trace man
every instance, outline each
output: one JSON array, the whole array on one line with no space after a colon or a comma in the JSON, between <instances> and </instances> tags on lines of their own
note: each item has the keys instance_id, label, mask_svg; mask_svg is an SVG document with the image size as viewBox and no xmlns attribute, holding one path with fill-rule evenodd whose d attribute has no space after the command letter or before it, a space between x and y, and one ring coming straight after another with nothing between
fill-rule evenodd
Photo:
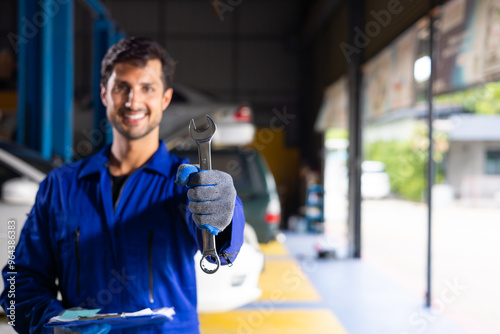
<instances>
[{"instance_id":1,"label":"man","mask_svg":"<svg viewBox=\"0 0 500 334\"><path fill-rule=\"evenodd\" d=\"M196 309L196 294L194 253L202 247L202 227L218 233L217 244L222 264L234 261L243 241L244 216L241 202L236 196L231 176L221 171L199 171L193 166L186 167L181 160L167 151L164 142L159 140L159 126L163 112L169 104L172 96L173 61L158 44L146 39L132 37L120 41L109 49L102 62L101 99L107 110L107 117L113 128L113 143L90 158L66 165L51 172L40 186L34 206L23 229L16 251L16 296L9 299L7 287L1 295L1 303L5 310L14 299L16 310L15 329L20 332L42 332L44 323L66 309L74 307L101 308L101 313L132 312L146 308L175 307L174 321L127 330L132 333L199 333L199 324ZM109 329L88 327L80 332L105 332ZM4 280L8 279L10 268L3 269ZM56 299L58 289L62 296L62 302Z\"/></svg>"}]
</instances>

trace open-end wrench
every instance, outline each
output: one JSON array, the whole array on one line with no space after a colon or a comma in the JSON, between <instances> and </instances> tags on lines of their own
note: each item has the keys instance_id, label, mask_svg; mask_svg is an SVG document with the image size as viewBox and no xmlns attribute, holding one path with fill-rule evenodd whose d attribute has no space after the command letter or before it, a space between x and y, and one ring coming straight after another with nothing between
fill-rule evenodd
<instances>
[{"instance_id":1,"label":"open-end wrench","mask_svg":"<svg viewBox=\"0 0 500 334\"><path fill-rule=\"evenodd\" d=\"M200 170L212 170L211 157L211 140L216 131L216 123L206 114L208 126L204 129L197 129L193 118L189 125L189 131L191 136L197 144L198 148ZM220 260L217 254L216 250L215 235L206 229L202 229L203 243L203 249L202 258L200 261L200 266L203 271L208 274L212 274L216 272L220 265Z\"/></svg>"}]
</instances>

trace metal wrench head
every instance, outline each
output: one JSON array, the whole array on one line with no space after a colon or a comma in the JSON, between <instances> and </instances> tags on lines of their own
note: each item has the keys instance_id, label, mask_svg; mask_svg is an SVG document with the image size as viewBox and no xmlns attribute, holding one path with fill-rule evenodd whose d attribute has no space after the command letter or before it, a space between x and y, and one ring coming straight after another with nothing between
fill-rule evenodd
<instances>
[{"instance_id":1,"label":"metal wrench head","mask_svg":"<svg viewBox=\"0 0 500 334\"><path fill-rule=\"evenodd\" d=\"M208 274L212 274L216 272L219 268L220 264L220 259L217 254L215 242L215 235L211 234L207 229L203 229L203 249L202 258L200 261L200 266L203 271Z\"/></svg>"},{"instance_id":2,"label":"metal wrench head","mask_svg":"<svg viewBox=\"0 0 500 334\"><path fill-rule=\"evenodd\" d=\"M211 170L211 140L216 131L216 124L207 114L207 125L204 129L200 130L197 129L193 118L189 125L189 131L192 137L198 145L199 158L200 170ZM220 265L220 260L217 254L215 243L215 236L211 234L208 230L204 229L202 234L203 238L203 249L202 258L200 261L200 266L203 271L208 274L212 274L216 272Z\"/></svg>"},{"instance_id":3,"label":"metal wrench head","mask_svg":"<svg viewBox=\"0 0 500 334\"><path fill-rule=\"evenodd\" d=\"M215 123L211 117L207 115L206 116L208 125L204 128L199 130L197 129L195 124L194 119L191 120L189 126L189 131L192 138L198 143L209 142L212 138L215 133L217 128Z\"/></svg>"}]
</instances>

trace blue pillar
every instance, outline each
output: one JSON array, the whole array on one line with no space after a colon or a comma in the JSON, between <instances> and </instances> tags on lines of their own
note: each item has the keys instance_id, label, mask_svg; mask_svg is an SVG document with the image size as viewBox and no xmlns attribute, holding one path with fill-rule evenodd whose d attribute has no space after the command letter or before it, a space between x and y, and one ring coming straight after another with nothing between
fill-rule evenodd
<instances>
[{"instance_id":1,"label":"blue pillar","mask_svg":"<svg viewBox=\"0 0 500 334\"><path fill-rule=\"evenodd\" d=\"M55 153L62 157L65 162L71 161L73 154L73 117L74 83L74 1L69 1L65 4L61 4L57 13L54 17L54 27L53 34L54 40L52 57L53 61L53 78L54 82L52 91L53 101L53 136L54 140L53 145L53 149Z\"/></svg>"},{"instance_id":2,"label":"blue pillar","mask_svg":"<svg viewBox=\"0 0 500 334\"><path fill-rule=\"evenodd\" d=\"M18 120L17 141L41 152L45 158L51 158L54 152L67 161L71 160L73 130L72 117L74 90L73 76L74 70L73 58L74 46L73 21L74 1L68 1L64 4L51 0L19 0L18 5L19 12L18 39L17 46L19 70L18 75Z\"/></svg>"},{"instance_id":3,"label":"blue pillar","mask_svg":"<svg viewBox=\"0 0 500 334\"><path fill-rule=\"evenodd\" d=\"M18 0L18 9L19 15L17 40L13 46L18 54L18 120L17 141L41 152L45 158L50 158L54 152L68 162L73 158L73 111L74 89L74 0L65 1L43 0ZM95 119L95 128L98 132L93 146L98 148L112 140L112 134L106 120L105 110L100 100L99 88L101 60L109 46L124 35L115 31L115 25L110 19L109 13L99 0L84 0L97 18L94 24L93 84Z\"/></svg>"},{"instance_id":4,"label":"blue pillar","mask_svg":"<svg viewBox=\"0 0 500 334\"><path fill-rule=\"evenodd\" d=\"M41 95L41 124L41 154L47 159L52 158L52 118L53 112L54 70L53 54L54 46L54 16L44 13L44 16L40 10L38 13L44 24L42 24L40 20L41 31L41 79L40 83ZM43 4L47 4L51 0L44 0Z\"/></svg>"}]
</instances>

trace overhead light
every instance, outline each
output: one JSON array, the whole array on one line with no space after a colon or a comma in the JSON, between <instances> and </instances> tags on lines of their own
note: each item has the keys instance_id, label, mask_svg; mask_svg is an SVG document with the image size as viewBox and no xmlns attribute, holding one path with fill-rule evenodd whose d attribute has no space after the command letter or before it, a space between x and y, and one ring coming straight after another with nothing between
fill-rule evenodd
<instances>
[{"instance_id":1,"label":"overhead light","mask_svg":"<svg viewBox=\"0 0 500 334\"><path fill-rule=\"evenodd\" d=\"M426 81L430 78L431 72L431 58L428 56L423 56L415 61L414 66L414 77L417 82L421 83Z\"/></svg>"}]
</instances>

